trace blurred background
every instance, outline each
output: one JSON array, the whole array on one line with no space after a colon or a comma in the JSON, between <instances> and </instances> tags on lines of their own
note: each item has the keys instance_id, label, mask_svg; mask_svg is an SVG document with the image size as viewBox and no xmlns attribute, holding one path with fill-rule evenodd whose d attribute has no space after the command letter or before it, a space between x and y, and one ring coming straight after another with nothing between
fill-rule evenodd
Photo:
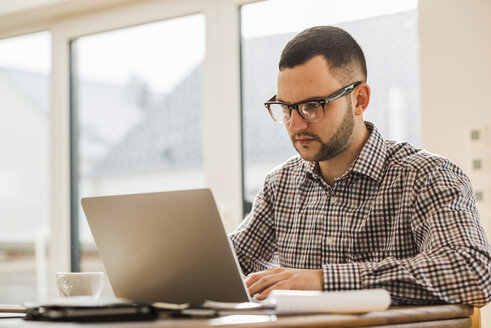
<instances>
[{"instance_id":1,"label":"blurred background","mask_svg":"<svg viewBox=\"0 0 491 328\"><path fill-rule=\"evenodd\" d=\"M0 1L0 303L42 300L55 295L54 273L58 271L104 271L79 201L80 197L207 187L212 188L227 230L232 231L250 210L253 199L268 172L295 154L283 126L272 121L263 105L276 91L277 65L282 48L299 31L315 25L336 25L350 32L364 49L368 68L368 82L374 92L364 119L374 123L386 138L407 141L449 158L463 168L472 180L481 222L489 236L491 226L491 113L487 99L491 73L491 2L484 0L467 1L461 0L276 0L260 1L238 0L27 0L20 2ZM491 327L491 310L483 310L483 327ZM107 279L102 293L109 297L112 293Z\"/></svg>"}]
</instances>

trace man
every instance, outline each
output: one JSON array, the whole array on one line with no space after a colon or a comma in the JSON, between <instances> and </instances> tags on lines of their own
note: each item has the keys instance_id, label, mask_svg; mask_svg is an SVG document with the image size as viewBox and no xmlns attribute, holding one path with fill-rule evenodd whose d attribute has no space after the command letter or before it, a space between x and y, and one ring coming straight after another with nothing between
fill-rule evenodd
<instances>
[{"instance_id":1,"label":"man","mask_svg":"<svg viewBox=\"0 0 491 328\"><path fill-rule=\"evenodd\" d=\"M277 95L265 104L274 120L283 122L300 157L294 157L268 174L263 187L257 196L251 213L231 236L250 293L263 300L273 289L330 290L349 290L369 288L383 288L389 291L394 304L465 303L482 306L491 300L491 248L480 224L469 179L458 167L446 159L404 143L384 140L373 124L363 121L363 114L369 103L370 97L365 59L361 48L347 32L336 27L324 26L307 29L296 36L283 49L279 65Z\"/></svg>"}]
</instances>

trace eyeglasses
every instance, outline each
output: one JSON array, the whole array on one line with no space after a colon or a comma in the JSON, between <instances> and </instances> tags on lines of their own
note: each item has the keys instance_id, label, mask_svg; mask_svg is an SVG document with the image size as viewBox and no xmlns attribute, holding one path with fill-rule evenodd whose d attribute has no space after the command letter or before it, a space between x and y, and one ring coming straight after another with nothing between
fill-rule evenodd
<instances>
[{"instance_id":1,"label":"eyeglasses","mask_svg":"<svg viewBox=\"0 0 491 328\"><path fill-rule=\"evenodd\" d=\"M324 99L314 100L307 100L292 104L276 101L276 95L266 102L265 106L268 110L273 120L280 123L288 123L291 119L292 110L296 110L300 117L301 117L308 122L316 122L322 120L325 114L325 105L339 98L349 94L359 85L363 82L359 81L342 88Z\"/></svg>"}]
</instances>

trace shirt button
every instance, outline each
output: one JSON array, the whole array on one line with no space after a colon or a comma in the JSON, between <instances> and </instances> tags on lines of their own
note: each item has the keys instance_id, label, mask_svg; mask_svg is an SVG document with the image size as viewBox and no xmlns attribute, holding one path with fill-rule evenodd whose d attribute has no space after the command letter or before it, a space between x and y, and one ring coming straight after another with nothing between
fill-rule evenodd
<instances>
[{"instance_id":1,"label":"shirt button","mask_svg":"<svg viewBox=\"0 0 491 328\"><path fill-rule=\"evenodd\" d=\"M333 196L331 199L331 203L334 204L338 203L337 202L337 198Z\"/></svg>"},{"instance_id":2,"label":"shirt button","mask_svg":"<svg viewBox=\"0 0 491 328\"><path fill-rule=\"evenodd\" d=\"M333 243L333 238L329 237L327 237L326 240L326 244L328 245L332 245Z\"/></svg>"}]
</instances>

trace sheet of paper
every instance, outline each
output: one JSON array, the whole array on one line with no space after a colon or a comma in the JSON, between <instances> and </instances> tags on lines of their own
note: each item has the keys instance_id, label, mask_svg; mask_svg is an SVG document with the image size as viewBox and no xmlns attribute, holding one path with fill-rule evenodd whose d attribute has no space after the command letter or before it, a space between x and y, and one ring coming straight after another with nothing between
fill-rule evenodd
<instances>
[{"instance_id":1,"label":"sheet of paper","mask_svg":"<svg viewBox=\"0 0 491 328\"><path fill-rule=\"evenodd\" d=\"M313 313L360 313L385 310L389 307L391 302L390 295L386 290L380 289L373 289L369 290L341 291L332 292L310 291L282 290L274 290L267 299L276 305L275 314L290 314Z\"/></svg>"},{"instance_id":2,"label":"sheet of paper","mask_svg":"<svg viewBox=\"0 0 491 328\"><path fill-rule=\"evenodd\" d=\"M275 308L269 301L265 302L244 302L240 303L230 302L221 302L207 300L202 304L206 308L218 310L234 310L241 311L265 309Z\"/></svg>"},{"instance_id":3,"label":"sheet of paper","mask_svg":"<svg viewBox=\"0 0 491 328\"><path fill-rule=\"evenodd\" d=\"M6 312L9 313L25 313L26 311L26 307L20 304L0 304L0 313Z\"/></svg>"},{"instance_id":4,"label":"sheet of paper","mask_svg":"<svg viewBox=\"0 0 491 328\"><path fill-rule=\"evenodd\" d=\"M25 314L23 313L14 313L0 312L0 319L3 318L21 318L25 317Z\"/></svg>"},{"instance_id":5,"label":"sheet of paper","mask_svg":"<svg viewBox=\"0 0 491 328\"><path fill-rule=\"evenodd\" d=\"M153 304L152 302L152 306L160 310L183 310L189 308L190 304L188 303L179 304L171 303L158 302L154 302Z\"/></svg>"}]
</instances>

